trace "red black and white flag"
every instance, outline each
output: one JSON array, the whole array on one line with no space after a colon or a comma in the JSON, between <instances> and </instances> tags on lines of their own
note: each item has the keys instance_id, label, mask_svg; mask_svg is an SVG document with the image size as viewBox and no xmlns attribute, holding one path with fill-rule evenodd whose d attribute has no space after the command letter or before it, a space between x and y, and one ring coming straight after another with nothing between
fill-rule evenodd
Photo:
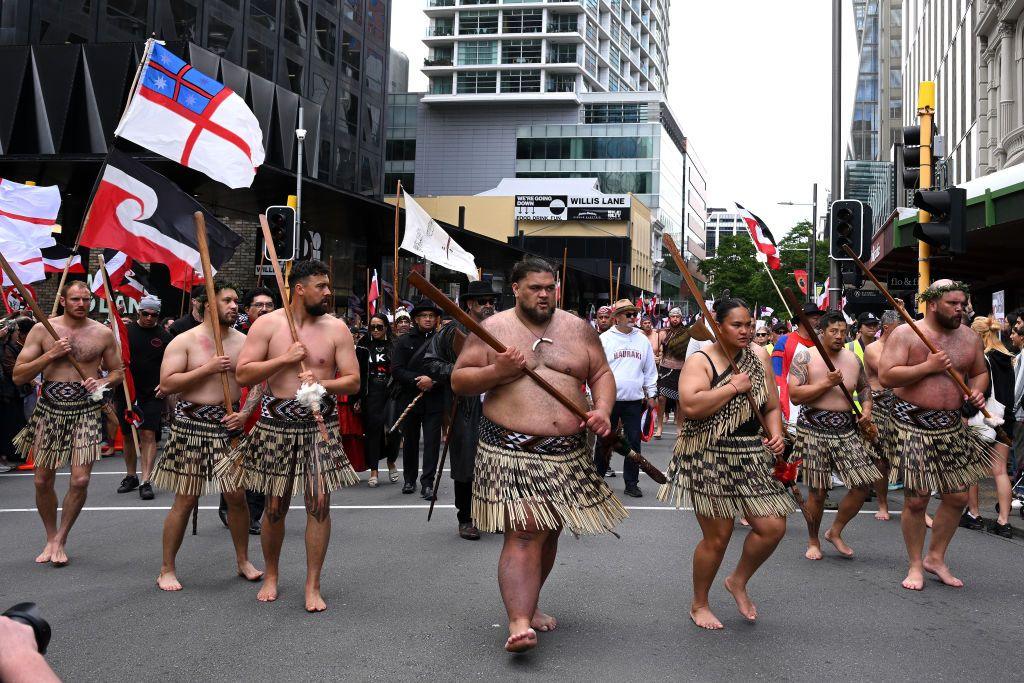
<instances>
[{"instance_id":1,"label":"red black and white flag","mask_svg":"<svg viewBox=\"0 0 1024 683\"><path fill-rule=\"evenodd\" d=\"M149 282L147 270L123 252L107 249L104 252L104 261L113 290L139 302L146 294ZM98 272L93 280L92 289L94 296L105 299L105 289L102 275Z\"/></svg>"},{"instance_id":2,"label":"red black and white flag","mask_svg":"<svg viewBox=\"0 0 1024 683\"><path fill-rule=\"evenodd\" d=\"M375 268L371 279L367 296L367 313L368 317L376 314L378 307L378 301L380 297L379 290L377 273Z\"/></svg>"},{"instance_id":3,"label":"red black and white flag","mask_svg":"<svg viewBox=\"0 0 1024 683\"><path fill-rule=\"evenodd\" d=\"M195 279L194 273L201 268L193 215L198 210L204 214L208 238L211 264L215 270L228 260L243 240L191 197L163 176L115 149L109 153L89 211L80 242L82 246L115 249L140 262L165 264L170 271L170 284L186 290Z\"/></svg>"},{"instance_id":4,"label":"red black and white flag","mask_svg":"<svg viewBox=\"0 0 1024 683\"><path fill-rule=\"evenodd\" d=\"M51 247L46 247L41 250L42 263L46 273L63 273L64 268L68 261L68 257L73 253L71 248L61 244L57 244ZM70 273L76 273L83 274L86 272L83 263L83 259L81 251L72 257L68 271Z\"/></svg>"},{"instance_id":5,"label":"red black and white flag","mask_svg":"<svg viewBox=\"0 0 1024 683\"><path fill-rule=\"evenodd\" d=\"M782 266L778 253L777 244L773 235L762 219L753 214L740 204L736 203L737 210L747 226L748 231L758 252L766 256L768 267L773 270L777 270Z\"/></svg>"}]
</instances>

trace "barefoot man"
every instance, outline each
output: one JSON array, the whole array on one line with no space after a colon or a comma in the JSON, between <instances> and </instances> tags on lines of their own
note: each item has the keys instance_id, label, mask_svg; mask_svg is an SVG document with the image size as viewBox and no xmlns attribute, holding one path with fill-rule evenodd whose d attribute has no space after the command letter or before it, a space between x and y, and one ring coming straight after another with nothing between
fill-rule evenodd
<instances>
[{"instance_id":1,"label":"barefoot man","mask_svg":"<svg viewBox=\"0 0 1024 683\"><path fill-rule=\"evenodd\" d=\"M483 327L508 346L506 352L498 355L473 334L469 337L451 375L452 390L463 396L485 394L473 484L472 517L481 531L504 534L497 581L509 618L509 635L504 648L512 653L534 648L538 641L537 631L552 631L558 622L538 609L539 594L555 562L559 535L564 525L577 535L608 532L628 514L595 470L586 446L585 427L604 437L610 432L609 415L615 400L615 383L596 332L584 321L554 307L555 275L551 265L537 259L527 259L513 266L511 278L516 307L483 320ZM586 411L582 385L589 386L595 403L585 424L522 373L523 366L531 368Z\"/></svg>"},{"instance_id":2,"label":"barefoot man","mask_svg":"<svg viewBox=\"0 0 1024 683\"><path fill-rule=\"evenodd\" d=\"M891 334L903 321L895 309L884 312L880 319L881 331L880 337L874 342L865 347L863 360L869 384L871 388L872 408L872 420L878 429L879 437L874 446L876 461L883 478L875 483L875 489L878 499L878 510L875 515L876 519L886 521L890 519L887 497L888 487L889 464L891 456L891 424L890 415L893 396L892 390L883 387L878 376L879 363L885 348L885 344Z\"/></svg>"},{"instance_id":3,"label":"barefoot man","mask_svg":"<svg viewBox=\"0 0 1024 683\"><path fill-rule=\"evenodd\" d=\"M892 437L890 482L903 482L905 500L901 521L909 562L908 574L901 584L909 590L923 590L925 570L947 585L962 588L963 582L951 573L945 562L946 552L967 502L967 489L990 473L990 455L983 442L966 427L960 413L961 407L966 400L979 409L985 405L984 393L989 383L981 338L969 328L961 325L967 302L968 288L962 283L942 278L919 295L926 304L925 319L916 325L939 351L933 355L908 324L893 331L886 344L879 366L881 385L893 389L894 397L891 410ZM931 491L939 491L942 500L934 519L928 553L923 556L925 532L925 513ZM959 374L971 390L967 397L946 372L950 369Z\"/></svg>"},{"instance_id":4,"label":"barefoot man","mask_svg":"<svg viewBox=\"0 0 1024 683\"><path fill-rule=\"evenodd\" d=\"M336 396L354 394L359 388L359 372L352 337L345 323L329 314L331 291L328 266L318 260L296 262L291 273L291 309L300 341L292 342L284 307L263 315L252 325L239 355L236 370L237 382L252 386L268 380L268 392L262 396L261 417L253 430L218 468L218 472L231 472L236 478L230 490L238 488L262 492L268 498L261 538L266 572L258 600L268 603L278 598L279 560L285 529L284 522L292 496L302 490L307 514L305 538L307 565L304 608L311 613L327 609L320 591L320 576L331 533L330 492L359 481L342 448L336 409ZM329 438L324 441L315 411L295 394L303 386L303 395L316 384L327 391L319 401L319 413ZM303 360L308 371L299 372Z\"/></svg>"},{"instance_id":5,"label":"barefoot man","mask_svg":"<svg viewBox=\"0 0 1024 683\"><path fill-rule=\"evenodd\" d=\"M13 369L12 378L15 384L28 384L41 372L44 380L41 396L27 425L16 437L14 444L25 458L32 451L35 464L34 478L37 507L46 532L46 545L35 561L63 566L69 562L65 549L68 534L85 502L93 464L101 458L104 424L101 397L97 402L92 395L102 386L108 389L118 386L123 376L120 357L113 332L101 323L88 319L92 293L84 282L76 281L66 285L59 295L65 314L49 319L61 340L54 341L42 324L37 323L30 331ZM60 526L57 525L57 499L54 487L56 470L71 464L69 489L63 501ZM83 381L68 358L69 354L79 363L88 378ZM101 364L108 372L104 386L98 378Z\"/></svg>"},{"instance_id":6,"label":"barefoot man","mask_svg":"<svg viewBox=\"0 0 1024 683\"><path fill-rule=\"evenodd\" d=\"M852 557L854 553L841 537L843 529L857 514L866 500L870 485L882 476L873 462L871 449L858 430L857 421L839 385L844 385L850 393L859 392L862 398L860 423L870 421L872 405L866 375L859 358L844 346L849 325L841 312L833 311L822 316L818 324L819 336L828 355L836 370L830 373L817 349L800 347L796 352L788 379L789 395L794 404L802 406L799 412L793 458L802 459L801 474L810 492L803 509L810 533L805 558L812 560L823 559L818 533L823 514L825 496L834 472L849 490L839 505L835 520L824 536L844 557Z\"/></svg>"},{"instance_id":7,"label":"barefoot man","mask_svg":"<svg viewBox=\"0 0 1024 683\"><path fill-rule=\"evenodd\" d=\"M238 316L238 296L236 287L217 280L215 286L218 315L225 355L217 357L210 320L206 315L205 291L200 312L205 318L201 324L175 337L166 348L160 371L160 389L164 395L180 394L169 438L154 468L153 484L175 494L173 505L165 520L163 530L163 561L157 583L161 590L179 591L183 587L176 576L175 559L182 542L189 517L200 496L223 492L229 509L228 523L235 551L238 574L251 581L259 580L264 574L253 566L248 557L248 535L249 519L244 490L227 490L213 474L216 463L228 456L231 446L231 435L240 433L249 414L234 412L227 416L223 405L222 372L226 372L233 404L233 411L237 411L240 390L233 371L246 336L233 328Z\"/></svg>"}]
</instances>

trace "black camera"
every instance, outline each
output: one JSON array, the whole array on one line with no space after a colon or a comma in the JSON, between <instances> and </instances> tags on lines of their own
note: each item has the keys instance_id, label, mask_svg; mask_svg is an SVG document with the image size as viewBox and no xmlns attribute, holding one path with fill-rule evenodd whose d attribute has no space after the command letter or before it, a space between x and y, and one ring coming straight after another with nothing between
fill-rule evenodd
<instances>
[{"instance_id":1,"label":"black camera","mask_svg":"<svg viewBox=\"0 0 1024 683\"><path fill-rule=\"evenodd\" d=\"M45 655L51 636L51 629L47 621L41 617L38 607L34 602L23 602L15 605L5 611L2 615L31 627L34 631L38 652Z\"/></svg>"}]
</instances>

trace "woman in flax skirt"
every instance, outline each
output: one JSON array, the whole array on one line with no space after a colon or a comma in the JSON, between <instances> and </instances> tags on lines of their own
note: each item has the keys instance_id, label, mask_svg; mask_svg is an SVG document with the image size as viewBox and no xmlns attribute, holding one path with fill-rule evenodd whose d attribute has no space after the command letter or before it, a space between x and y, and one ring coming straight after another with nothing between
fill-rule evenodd
<instances>
[{"instance_id":1,"label":"woman in flax skirt","mask_svg":"<svg viewBox=\"0 0 1024 683\"><path fill-rule=\"evenodd\" d=\"M679 407L685 418L669 468L668 481L659 491L659 499L682 506L684 498L691 502L704 537L693 553L693 598L689 613L696 626L707 629L722 629L724 624L709 609L708 593L726 552L737 516L746 517L751 527L735 570L725 579L724 586L732 595L743 618L754 622L757 610L747 593L747 582L762 563L770 556L785 533L786 517L796 507L781 483L772 477L774 462L784 451L781 413L769 356L760 345L753 345L753 319L744 301L730 297L716 302L714 315L722 332L717 342L687 357L679 382ZM771 433L764 434L745 393L750 392ZM728 359L733 359L741 372L733 374Z\"/></svg>"},{"instance_id":2,"label":"woman in flax skirt","mask_svg":"<svg viewBox=\"0 0 1024 683\"><path fill-rule=\"evenodd\" d=\"M390 444L385 431L391 426L385 423L391 362L391 341L388 322L382 315L372 315L368 323L368 333L358 345L366 350L366 365L361 368L362 376L366 378L366 390L361 402L361 410L365 432L365 463L370 470L369 487L378 487L378 465L381 458L386 457L390 482L395 483L399 478L396 463L398 453L397 438Z\"/></svg>"}]
</instances>

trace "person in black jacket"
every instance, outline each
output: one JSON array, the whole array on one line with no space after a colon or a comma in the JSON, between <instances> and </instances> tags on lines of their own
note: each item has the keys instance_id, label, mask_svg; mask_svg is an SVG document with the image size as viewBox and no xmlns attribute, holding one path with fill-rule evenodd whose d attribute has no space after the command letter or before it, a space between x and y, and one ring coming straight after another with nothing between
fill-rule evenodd
<instances>
[{"instance_id":1,"label":"person in black jacket","mask_svg":"<svg viewBox=\"0 0 1024 683\"><path fill-rule=\"evenodd\" d=\"M478 540L480 535L471 517L472 486L478 438L478 427L482 412L481 396L469 396L455 397L448 391L448 401L458 400L459 405L448 435L448 441L458 523L458 534L466 540ZM450 386L450 377L461 346L458 333L467 334L466 328L459 323L451 323L443 327L432 339L426 355L428 370L442 378L446 387ZM479 281L470 283L468 291L459 298L459 303L476 322L481 322L494 314L497 297L490 285Z\"/></svg>"},{"instance_id":2,"label":"person in black jacket","mask_svg":"<svg viewBox=\"0 0 1024 683\"><path fill-rule=\"evenodd\" d=\"M368 333L359 343L356 349L361 366L360 371L366 387L360 396L360 408L363 419L365 438L365 463L370 470L369 487L378 486L378 465L381 458L386 456L390 482L397 483L399 476L396 465L397 455L397 439L387 440L384 433L390 426L386 421L386 407L389 395L388 387L391 376L391 340L388 321L384 315L372 315L368 323Z\"/></svg>"},{"instance_id":3,"label":"person in black jacket","mask_svg":"<svg viewBox=\"0 0 1024 683\"><path fill-rule=\"evenodd\" d=\"M403 411L420 393L424 394L405 418L401 427L404 440L403 451L404 484L402 494L414 493L418 466L419 440L421 428L423 433L423 467L420 479L422 497L427 500L433 496L432 485L440 449L442 415L444 404L444 386L439 375L432 374L427 367L425 356L431 337L435 334L441 311L433 302L423 297L411 312L414 323L412 331L398 338L395 344L392 360L392 375L401 385L398 404Z\"/></svg>"}]
</instances>

